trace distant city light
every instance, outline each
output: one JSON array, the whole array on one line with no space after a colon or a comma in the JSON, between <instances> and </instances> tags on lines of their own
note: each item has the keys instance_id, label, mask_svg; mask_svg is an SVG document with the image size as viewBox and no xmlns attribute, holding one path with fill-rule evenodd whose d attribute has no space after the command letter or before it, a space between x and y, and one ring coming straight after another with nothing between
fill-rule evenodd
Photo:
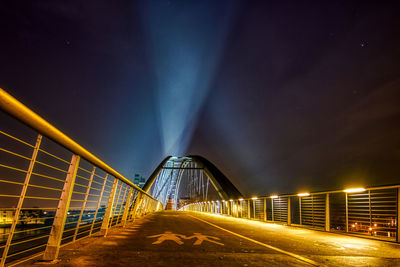
<instances>
[{"instance_id":1,"label":"distant city light","mask_svg":"<svg viewBox=\"0 0 400 267\"><path fill-rule=\"evenodd\" d=\"M233 200L231 199L228 201L233 202Z\"/></svg>"},{"instance_id":2,"label":"distant city light","mask_svg":"<svg viewBox=\"0 0 400 267\"><path fill-rule=\"evenodd\" d=\"M257 200L259 198L257 197L252 197L252 200Z\"/></svg>"},{"instance_id":3,"label":"distant city light","mask_svg":"<svg viewBox=\"0 0 400 267\"><path fill-rule=\"evenodd\" d=\"M243 198L239 198L239 201L243 201L244 199Z\"/></svg>"},{"instance_id":4,"label":"distant city light","mask_svg":"<svg viewBox=\"0 0 400 267\"><path fill-rule=\"evenodd\" d=\"M273 199L278 198L278 196L277 195L273 195L269 197Z\"/></svg>"},{"instance_id":5,"label":"distant city light","mask_svg":"<svg viewBox=\"0 0 400 267\"><path fill-rule=\"evenodd\" d=\"M300 193L296 195L301 197L305 196L309 196L311 194L309 193Z\"/></svg>"},{"instance_id":6,"label":"distant city light","mask_svg":"<svg viewBox=\"0 0 400 267\"><path fill-rule=\"evenodd\" d=\"M351 189L347 189L343 190L344 192L348 193L363 192L367 190L364 188L353 188Z\"/></svg>"}]
</instances>

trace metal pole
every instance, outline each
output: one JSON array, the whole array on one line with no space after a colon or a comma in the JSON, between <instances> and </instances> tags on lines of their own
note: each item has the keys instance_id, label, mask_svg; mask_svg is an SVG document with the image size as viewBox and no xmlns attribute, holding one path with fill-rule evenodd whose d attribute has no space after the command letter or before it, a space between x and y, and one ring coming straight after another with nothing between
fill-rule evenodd
<instances>
[{"instance_id":1,"label":"metal pole","mask_svg":"<svg viewBox=\"0 0 400 267\"><path fill-rule=\"evenodd\" d=\"M247 215L248 219L251 219L251 211L250 200L247 200Z\"/></svg>"},{"instance_id":2,"label":"metal pole","mask_svg":"<svg viewBox=\"0 0 400 267\"><path fill-rule=\"evenodd\" d=\"M115 178L114 179L114 180L112 188L109 196L105 213L103 219L100 232L100 235L106 236L108 232L109 225L110 219L112 212L114 200L115 198L116 190L119 180Z\"/></svg>"},{"instance_id":3,"label":"metal pole","mask_svg":"<svg viewBox=\"0 0 400 267\"><path fill-rule=\"evenodd\" d=\"M302 197L299 197L299 213L300 221L300 225L302 225L302 206L301 201L302 203Z\"/></svg>"},{"instance_id":4,"label":"metal pole","mask_svg":"<svg viewBox=\"0 0 400 267\"><path fill-rule=\"evenodd\" d=\"M118 212L116 225L120 224L119 223L119 217L120 219L123 203L125 201L127 193L128 191L128 185L126 185L123 196L120 206L120 208ZM124 209L126 208L126 202L125 202ZM122 219L121 217L121 221L122 223Z\"/></svg>"},{"instance_id":5,"label":"metal pole","mask_svg":"<svg viewBox=\"0 0 400 267\"><path fill-rule=\"evenodd\" d=\"M272 221L274 221L275 220L274 216L275 218L274 213L274 200L275 199L271 198L271 203L272 211L271 209L272 213Z\"/></svg>"},{"instance_id":6,"label":"metal pole","mask_svg":"<svg viewBox=\"0 0 400 267\"><path fill-rule=\"evenodd\" d=\"M3 267L5 263L7 256L9 248L11 244L16 227L16 226L18 222L20 213L26 194L26 193L30 180L39 150L42 138L42 135L39 134L37 138L30 162L23 186L21 192L19 200L15 212L10 230L2 256L0 264L1 267Z\"/></svg>"},{"instance_id":7,"label":"metal pole","mask_svg":"<svg viewBox=\"0 0 400 267\"><path fill-rule=\"evenodd\" d=\"M291 198L289 195L287 205L287 225L291 225Z\"/></svg>"},{"instance_id":8,"label":"metal pole","mask_svg":"<svg viewBox=\"0 0 400 267\"><path fill-rule=\"evenodd\" d=\"M345 221L346 225L346 232L348 232L348 194L346 191L345 195L346 213L346 223Z\"/></svg>"},{"instance_id":9,"label":"metal pole","mask_svg":"<svg viewBox=\"0 0 400 267\"><path fill-rule=\"evenodd\" d=\"M400 236L399 238L400 232L399 222L400 214L400 187L398 187L397 190L397 219L396 226L397 230L396 237L396 242L400 243Z\"/></svg>"},{"instance_id":10,"label":"metal pole","mask_svg":"<svg viewBox=\"0 0 400 267\"><path fill-rule=\"evenodd\" d=\"M328 193L326 194L325 207L325 211L326 209L325 216L325 231L329 232L330 230L330 194Z\"/></svg>"},{"instance_id":11,"label":"metal pole","mask_svg":"<svg viewBox=\"0 0 400 267\"><path fill-rule=\"evenodd\" d=\"M130 208L133 194L133 189L131 186L128 194L128 198L126 202L123 215L122 220L123 227L126 227L126 223L127 221Z\"/></svg>"},{"instance_id":12,"label":"metal pole","mask_svg":"<svg viewBox=\"0 0 400 267\"><path fill-rule=\"evenodd\" d=\"M267 211L266 198L264 198L264 203L263 201L264 206L263 210L264 216L263 214L264 218L264 221L267 221Z\"/></svg>"},{"instance_id":13,"label":"metal pole","mask_svg":"<svg viewBox=\"0 0 400 267\"><path fill-rule=\"evenodd\" d=\"M51 261L55 260L58 256L59 251L63 232L72 194L75 181L80 159L79 155L73 154L72 158L66 178L61 196L58 205L56 213L51 230L45 251L43 256L43 260L47 261Z\"/></svg>"},{"instance_id":14,"label":"metal pole","mask_svg":"<svg viewBox=\"0 0 400 267\"><path fill-rule=\"evenodd\" d=\"M90 233L89 236L91 236L93 232L94 225L97 217L98 211L100 207L102 198L104 193L104 189L108 178L108 174L107 173L104 179L101 191L96 208L95 214L93 220L91 227Z\"/></svg>"},{"instance_id":15,"label":"metal pole","mask_svg":"<svg viewBox=\"0 0 400 267\"><path fill-rule=\"evenodd\" d=\"M253 200L253 214L255 220L256 218L256 200Z\"/></svg>"},{"instance_id":16,"label":"metal pole","mask_svg":"<svg viewBox=\"0 0 400 267\"><path fill-rule=\"evenodd\" d=\"M72 243L73 242L76 240L77 233L78 235L79 228L82 218L87 202L88 197L91 187L91 186L96 168L94 165L93 167L89 181L87 189L85 195L81 210L77 223L74 233L73 239Z\"/></svg>"},{"instance_id":17,"label":"metal pole","mask_svg":"<svg viewBox=\"0 0 400 267\"><path fill-rule=\"evenodd\" d=\"M137 216L137 213L141 203L143 195L141 192L138 192L137 196L136 197L134 206L133 210L132 214L133 212L133 220L135 220Z\"/></svg>"}]
</instances>

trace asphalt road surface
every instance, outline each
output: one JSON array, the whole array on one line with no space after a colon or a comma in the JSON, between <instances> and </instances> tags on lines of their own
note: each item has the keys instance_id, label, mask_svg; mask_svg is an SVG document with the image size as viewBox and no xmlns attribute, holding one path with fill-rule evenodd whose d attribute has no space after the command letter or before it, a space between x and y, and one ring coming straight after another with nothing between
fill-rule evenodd
<instances>
[{"instance_id":1,"label":"asphalt road surface","mask_svg":"<svg viewBox=\"0 0 400 267\"><path fill-rule=\"evenodd\" d=\"M195 266L400 266L400 245L386 242L292 227L213 215L206 215L197 213L164 211L146 216L124 227L111 229L107 237L93 237L84 239L62 248L60 254L60 261L56 264L45 264L45 266ZM24 264L24 266L33 264L34 260ZM36 261L35 266L43 265Z\"/></svg>"}]
</instances>

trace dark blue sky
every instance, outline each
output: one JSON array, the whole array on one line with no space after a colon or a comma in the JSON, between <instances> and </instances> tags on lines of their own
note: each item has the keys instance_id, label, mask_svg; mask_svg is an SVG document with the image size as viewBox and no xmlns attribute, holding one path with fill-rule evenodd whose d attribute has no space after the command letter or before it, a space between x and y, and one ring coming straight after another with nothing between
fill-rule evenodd
<instances>
[{"instance_id":1,"label":"dark blue sky","mask_svg":"<svg viewBox=\"0 0 400 267\"><path fill-rule=\"evenodd\" d=\"M200 154L216 164L244 194L282 193L303 190L333 189L353 185L375 185L399 182L400 164L400 38L399 4L388 1L331 1L324 3L316 1L97 1L3 1L0 5L0 86L16 97L127 177L139 172L147 177L166 155Z\"/></svg>"}]
</instances>

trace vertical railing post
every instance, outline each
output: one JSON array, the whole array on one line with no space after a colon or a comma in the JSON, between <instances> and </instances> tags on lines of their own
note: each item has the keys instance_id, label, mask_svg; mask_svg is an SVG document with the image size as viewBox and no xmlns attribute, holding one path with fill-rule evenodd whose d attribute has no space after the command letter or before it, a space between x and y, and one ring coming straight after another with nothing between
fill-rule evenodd
<instances>
[{"instance_id":1,"label":"vertical railing post","mask_svg":"<svg viewBox=\"0 0 400 267\"><path fill-rule=\"evenodd\" d=\"M94 215L93 222L92 222L89 236L91 236L93 232L95 221L96 223L96 220L99 208L100 208L102 197L103 199L104 191L108 177L108 174L106 174L104 179L102 187L99 198L97 203L96 210Z\"/></svg>"},{"instance_id":2,"label":"vertical railing post","mask_svg":"<svg viewBox=\"0 0 400 267\"><path fill-rule=\"evenodd\" d=\"M271 204L272 210L271 208L272 214L272 221L275 221L274 210L274 200L275 199L271 198Z\"/></svg>"},{"instance_id":3,"label":"vertical railing post","mask_svg":"<svg viewBox=\"0 0 400 267\"><path fill-rule=\"evenodd\" d=\"M0 266L3 267L5 264L9 248L11 244L16 227L25 197L26 193L30 180L39 150L42 138L42 135L39 134L37 138L30 162L27 173L26 174L25 179L21 192L19 200L17 205L8 237L2 255Z\"/></svg>"},{"instance_id":4,"label":"vertical railing post","mask_svg":"<svg viewBox=\"0 0 400 267\"><path fill-rule=\"evenodd\" d=\"M348 216L349 218L348 213L348 194L346 191L345 196L345 216L346 220L345 222L346 232L348 232Z\"/></svg>"},{"instance_id":5,"label":"vertical railing post","mask_svg":"<svg viewBox=\"0 0 400 267\"><path fill-rule=\"evenodd\" d=\"M121 181L118 192L118 195L115 201L115 206L112 211L111 220L110 225L109 223L109 227L111 227L117 210L119 199L120 201L120 196L123 184L122 181ZM122 204L121 202L120 207L121 209ZM118 223L118 218L117 216L117 222L115 223Z\"/></svg>"},{"instance_id":6,"label":"vertical railing post","mask_svg":"<svg viewBox=\"0 0 400 267\"><path fill-rule=\"evenodd\" d=\"M121 216L121 212L124 200L125 200L128 189L128 185L126 185L123 196L120 206L120 208L118 212L117 217L116 225L118 225L120 216ZM126 206L126 202L124 208L124 210ZM122 222L122 217L121 220Z\"/></svg>"},{"instance_id":7,"label":"vertical railing post","mask_svg":"<svg viewBox=\"0 0 400 267\"><path fill-rule=\"evenodd\" d=\"M94 165L90 176L90 177L89 181L85 195L81 210L77 223L74 233L73 239L72 243L73 242L76 240L77 233L78 235L79 228L82 218L87 202L88 196L89 195L96 168Z\"/></svg>"},{"instance_id":8,"label":"vertical railing post","mask_svg":"<svg viewBox=\"0 0 400 267\"><path fill-rule=\"evenodd\" d=\"M290 227L291 223L291 198L292 197L288 196L287 205L287 225L289 225Z\"/></svg>"},{"instance_id":9,"label":"vertical railing post","mask_svg":"<svg viewBox=\"0 0 400 267\"><path fill-rule=\"evenodd\" d=\"M75 181L80 159L80 156L74 154L71 161L66 178L63 189L58 205L53 223L47 244L43 257L43 261L51 261L55 260L58 256L64 228L71 199Z\"/></svg>"},{"instance_id":10,"label":"vertical railing post","mask_svg":"<svg viewBox=\"0 0 400 267\"><path fill-rule=\"evenodd\" d=\"M400 236L399 238L400 232L399 220L400 218L400 187L398 187L397 190L397 211L396 226L397 230L396 235L396 242L399 243L400 241Z\"/></svg>"},{"instance_id":11,"label":"vertical railing post","mask_svg":"<svg viewBox=\"0 0 400 267\"><path fill-rule=\"evenodd\" d=\"M145 216L148 212L149 208L149 207L151 200L151 198L147 196L146 197L147 201L145 202L144 211Z\"/></svg>"},{"instance_id":12,"label":"vertical railing post","mask_svg":"<svg viewBox=\"0 0 400 267\"><path fill-rule=\"evenodd\" d=\"M141 201L142 195L141 191L140 193L139 191L138 194L137 194L135 199L134 200L134 206L132 210L133 217L133 221L135 220L137 215L137 211L139 207Z\"/></svg>"},{"instance_id":13,"label":"vertical railing post","mask_svg":"<svg viewBox=\"0 0 400 267\"><path fill-rule=\"evenodd\" d=\"M256 220L256 200L253 199L253 219Z\"/></svg>"},{"instance_id":14,"label":"vertical railing post","mask_svg":"<svg viewBox=\"0 0 400 267\"><path fill-rule=\"evenodd\" d=\"M325 208L325 231L329 232L330 230L330 194L328 193L326 193Z\"/></svg>"},{"instance_id":15,"label":"vertical railing post","mask_svg":"<svg viewBox=\"0 0 400 267\"><path fill-rule=\"evenodd\" d=\"M264 198L263 204L264 208L263 206L263 212L264 214L263 213L264 221L267 221L267 203L266 205L267 198Z\"/></svg>"},{"instance_id":16,"label":"vertical railing post","mask_svg":"<svg viewBox=\"0 0 400 267\"><path fill-rule=\"evenodd\" d=\"M247 202L247 211L248 209L247 215L248 219L251 219L251 210L250 199L248 199Z\"/></svg>"},{"instance_id":17,"label":"vertical railing post","mask_svg":"<svg viewBox=\"0 0 400 267\"><path fill-rule=\"evenodd\" d=\"M301 200L302 202L302 197L299 196L298 199L299 197L299 213L300 221L300 225L302 225L302 207Z\"/></svg>"},{"instance_id":18,"label":"vertical railing post","mask_svg":"<svg viewBox=\"0 0 400 267\"><path fill-rule=\"evenodd\" d=\"M133 194L133 189L131 186L128 194L128 198L126 202L122 219L122 223L123 227L126 227L126 224L128 217L129 212L131 205Z\"/></svg>"},{"instance_id":19,"label":"vertical railing post","mask_svg":"<svg viewBox=\"0 0 400 267\"><path fill-rule=\"evenodd\" d=\"M100 231L100 235L106 236L108 232L109 225L110 219L112 213L114 200L115 199L116 191L118 183L119 180L116 178L114 178L114 180L112 188L109 196L105 213L103 219Z\"/></svg>"}]
</instances>

